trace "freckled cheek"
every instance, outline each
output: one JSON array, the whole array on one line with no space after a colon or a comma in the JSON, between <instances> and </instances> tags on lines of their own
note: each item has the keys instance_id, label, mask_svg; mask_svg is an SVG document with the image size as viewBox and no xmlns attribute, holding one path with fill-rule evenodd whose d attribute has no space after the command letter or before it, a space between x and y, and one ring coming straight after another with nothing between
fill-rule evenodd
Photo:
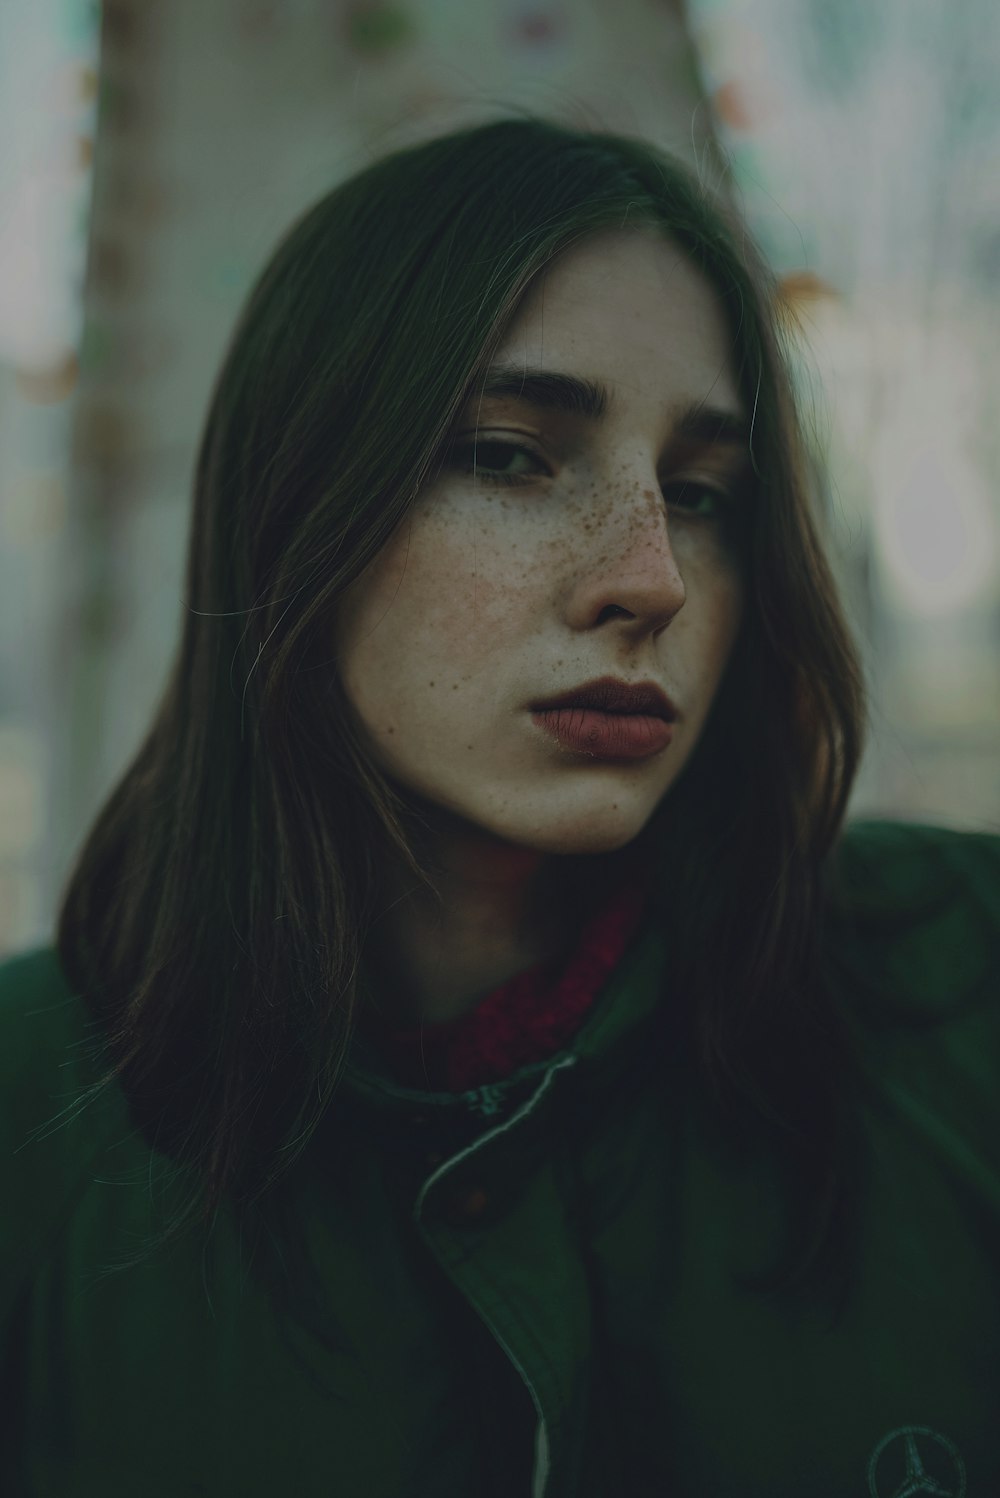
<instances>
[{"instance_id":1,"label":"freckled cheek","mask_svg":"<svg viewBox=\"0 0 1000 1498\"><path fill-rule=\"evenodd\" d=\"M481 576L476 583L454 577L437 579L436 585L408 603L405 617L401 614L395 632L394 669L399 670L405 661L435 663L434 678L459 684L467 691L474 688L474 682L492 679L495 668L500 670L525 627L529 607L516 588Z\"/></svg>"},{"instance_id":2,"label":"freckled cheek","mask_svg":"<svg viewBox=\"0 0 1000 1498\"><path fill-rule=\"evenodd\" d=\"M506 628L524 607L528 581L525 575L524 559L516 545L505 544L505 538L493 534L489 525L481 522L472 528L458 526L460 533L456 538L454 527L447 531L435 528L436 533L425 537L427 565L413 581L429 604L432 617L451 624L460 619L463 636Z\"/></svg>"},{"instance_id":3,"label":"freckled cheek","mask_svg":"<svg viewBox=\"0 0 1000 1498\"><path fill-rule=\"evenodd\" d=\"M472 547L422 545L403 568L394 556L375 581L353 626L349 651L352 683L368 715L385 713L390 702L413 709L414 683L428 677L417 697L422 699L431 680L438 690L445 678L451 685L487 668L491 655L501 653L525 616L524 584L515 575L516 562L481 547L474 567Z\"/></svg>"},{"instance_id":4,"label":"freckled cheek","mask_svg":"<svg viewBox=\"0 0 1000 1498\"><path fill-rule=\"evenodd\" d=\"M452 603L449 617L454 617L457 610L468 628L477 632L484 626L493 628L500 624L515 606L519 590L514 582L505 582L499 577L479 571L475 576L453 576L451 583L451 595Z\"/></svg>"}]
</instances>

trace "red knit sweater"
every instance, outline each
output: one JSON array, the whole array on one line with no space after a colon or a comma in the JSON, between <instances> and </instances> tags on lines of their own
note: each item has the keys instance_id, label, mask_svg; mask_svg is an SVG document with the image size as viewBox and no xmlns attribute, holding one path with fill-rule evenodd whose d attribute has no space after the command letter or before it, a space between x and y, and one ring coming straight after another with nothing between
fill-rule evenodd
<instances>
[{"instance_id":1,"label":"red knit sweater","mask_svg":"<svg viewBox=\"0 0 1000 1498\"><path fill-rule=\"evenodd\" d=\"M637 930L647 907L650 881L647 867L640 862L591 920L570 958L536 964L493 990L468 1012L450 1021L392 1025L372 1010L365 1017L366 1025L400 1084L443 1091L464 1091L502 1079L525 1064L556 1054L576 1031Z\"/></svg>"}]
</instances>

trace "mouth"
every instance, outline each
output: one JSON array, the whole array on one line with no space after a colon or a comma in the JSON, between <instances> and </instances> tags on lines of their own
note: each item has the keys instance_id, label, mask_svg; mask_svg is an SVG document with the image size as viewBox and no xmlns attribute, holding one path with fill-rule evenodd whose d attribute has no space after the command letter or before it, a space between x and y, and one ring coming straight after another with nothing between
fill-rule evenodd
<instances>
[{"instance_id":1,"label":"mouth","mask_svg":"<svg viewBox=\"0 0 1000 1498\"><path fill-rule=\"evenodd\" d=\"M533 712L544 713L560 710L590 711L605 715L650 718L670 724L678 717L677 709L665 692L655 682L630 683L611 677L604 677L580 685L552 698L530 704Z\"/></svg>"},{"instance_id":2,"label":"mouth","mask_svg":"<svg viewBox=\"0 0 1000 1498\"><path fill-rule=\"evenodd\" d=\"M649 714L615 712L574 706L548 707L532 712L532 722L557 741L563 749L588 758L615 761L646 760L667 748L673 737L673 725L661 717Z\"/></svg>"}]
</instances>

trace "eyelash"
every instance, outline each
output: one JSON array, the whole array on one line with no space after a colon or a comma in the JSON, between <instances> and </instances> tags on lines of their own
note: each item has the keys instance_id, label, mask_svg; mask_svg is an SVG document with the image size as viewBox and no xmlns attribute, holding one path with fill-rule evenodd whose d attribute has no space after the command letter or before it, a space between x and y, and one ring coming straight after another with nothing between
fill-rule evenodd
<instances>
[{"instance_id":1,"label":"eyelash","mask_svg":"<svg viewBox=\"0 0 1000 1498\"><path fill-rule=\"evenodd\" d=\"M520 444L494 439L475 442L456 443L452 451L453 458L460 454L469 454L486 449L495 449L505 452L525 455L538 464L542 460L530 449ZM725 513L737 503L734 496L713 485L696 480L677 480L665 486L666 490L679 489L692 489L699 493L709 493ZM486 482L504 485L517 485L529 481L533 475L517 474L485 473L484 478ZM464 471L481 473L483 465L473 463L455 465ZM692 518L711 520L718 517L692 515Z\"/></svg>"}]
</instances>

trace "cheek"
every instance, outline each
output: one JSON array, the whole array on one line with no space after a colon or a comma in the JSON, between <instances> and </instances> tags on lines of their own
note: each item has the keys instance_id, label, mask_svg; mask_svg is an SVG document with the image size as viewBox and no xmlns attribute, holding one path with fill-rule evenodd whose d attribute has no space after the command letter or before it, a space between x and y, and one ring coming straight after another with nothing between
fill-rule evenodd
<instances>
[{"instance_id":1,"label":"cheek","mask_svg":"<svg viewBox=\"0 0 1000 1498\"><path fill-rule=\"evenodd\" d=\"M716 637L716 651L718 666L718 675L721 676L731 656L744 624L746 602L745 597L745 584L740 576L732 580L723 591L718 603L717 616L719 622Z\"/></svg>"},{"instance_id":2,"label":"cheek","mask_svg":"<svg viewBox=\"0 0 1000 1498\"><path fill-rule=\"evenodd\" d=\"M423 517L394 539L344 597L338 617L339 659L346 686L355 700L372 701L411 692L415 667L421 680L426 666L461 672L464 665L479 666L507 637L524 607L516 559L503 554L482 526L476 534Z\"/></svg>"},{"instance_id":3,"label":"cheek","mask_svg":"<svg viewBox=\"0 0 1000 1498\"><path fill-rule=\"evenodd\" d=\"M703 591L693 585L689 589L688 608L683 609L675 622L678 627L682 625L686 613L691 631L690 666L697 671L704 686L714 693L727 667L743 628L745 615L745 589L741 576L723 569L706 578ZM670 629L665 637L669 641ZM669 642L666 649L669 656Z\"/></svg>"},{"instance_id":4,"label":"cheek","mask_svg":"<svg viewBox=\"0 0 1000 1498\"><path fill-rule=\"evenodd\" d=\"M393 557L379 588L385 609L400 604L398 618L426 638L447 639L461 656L499 632L506 633L523 607L525 587L524 568L516 546L504 532L491 527L489 520L441 503L434 512L416 517L408 551Z\"/></svg>"}]
</instances>

